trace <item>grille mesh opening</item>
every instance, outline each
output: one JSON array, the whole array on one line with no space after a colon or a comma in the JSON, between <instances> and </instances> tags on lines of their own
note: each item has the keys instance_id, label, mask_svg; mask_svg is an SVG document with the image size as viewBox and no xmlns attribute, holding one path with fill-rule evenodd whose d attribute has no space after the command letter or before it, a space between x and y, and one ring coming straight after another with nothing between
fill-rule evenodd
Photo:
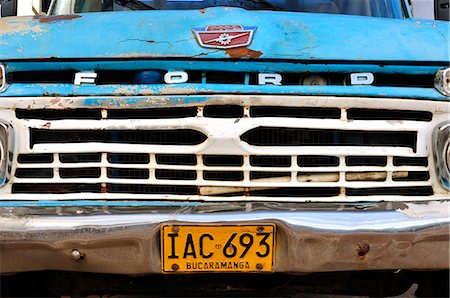
<instances>
[{"instance_id":1,"label":"grille mesh opening","mask_svg":"<svg viewBox=\"0 0 450 298\"><path fill-rule=\"evenodd\" d=\"M107 155L107 159L109 163L116 164L147 164L150 162L150 158L149 154L143 153L135 153L131 154L125 153L108 153Z\"/></svg>"},{"instance_id":2,"label":"grille mesh opening","mask_svg":"<svg viewBox=\"0 0 450 298\"><path fill-rule=\"evenodd\" d=\"M205 171L204 170L203 175L204 180L217 181L242 181L243 179L243 172L239 171Z\"/></svg>"},{"instance_id":3,"label":"grille mesh opening","mask_svg":"<svg viewBox=\"0 0 450 298\"><path fill-rule=\"evenodd\" d=\"M99 153L82 153L84 154L76 153L63 153L59 154L59 159L61 163L89 163L100 162L101 160L101 154Z\"/></svg>"},{"instance_id":4,"label":"grille mesh opening","mask_svg":"<svg viewBox=\"0 0 450 298\"><path fill-rule=\"evenodd\" d=\"M196 155L190 154L157 154L156 157L156 161L158 164L175 165L196 165L197 163L197 159Z\"/></svg>"},{"instance_id":5,"label":"grille mesh opening","mask_svg":"<svg viewBox=\"0 0 450 298\"><path fill-rule=\"evenodd\" d=\"M302 108L294 107L267 106L266 106L256 106L250 108L250 117L278 117L301 118L308 118L331 119L339 119L341 115L341 110L337 108L310 108L306 107Z\"/></svg>"},{"instance_id":6,"label":"grille mesh opening","mask_svg":"<svg viewBox=\"0 0 450 298\"><path fill-rule=\"evenodd\" d=\"M32 128L30 131L30 146L32 147L37 144L52 143L87 143L91 142L108 143L146 144L165 145L197 145L202 143L208 138L203 134L196 131L187 129L169 130L153 130L149 131L143 130L45 130Z\"/></svg>"},{"instance_id":7,"label":"grille mesh opening","mask_svg":"<svg viewBox=\"0 0 450 298\"><path fill-rule=\"evenodd\" d=\"M166 185L143 185L137 184L139 185L129 184L107 184L107 192L112 193L121 193L144 194L161 194L184 195L197 195L198 191L196 186L188 186Z\"/></svg>"},{"instance_id":8,"label":"grille mesh opening","mask_svg":"<svg viewBox=\"0 0 450 298\"><path fill-rule=\"evenodd\" d=\"M250 156L250 163L252 166L261 167L290 167L291 165L291 157L289 156Z\"/></svg>"},{"instance_id":9,"label":"grille mesh opening","mask_svg":"<svg viewBox=\"0 0 450 298\"><path fill-rule=\"evenodd\" d=\"M331 197L338 196L340 192L340 189L335 187L313 187L309 188L277 188L265 190L250 190L250 195L254 196L275 197Z\"/></svg>"},{"instance_id":10,"label":"grille mesh opening","mask_svg":"<svg viewBox=\"0 0 450 298\"><path fill-rule=\"evenodd\" d=\"M62 110L50 109L38 109L34 110L16 109L16 117L20 119L30 119L53 120L80 119L84 119L99 120L102 118L100 109L66 109Z\"/></svg>"},{"instance_id":11,"label":"grille mesh opening","mask_svg":"<svg viewBox=\"0 0 450 298\"><path fill-rule=\"evenodd\" d=\"M17 194L24 193L58 194L73 193L101 193L101 184L83 184L61 183L56 184L50 183L17 183L12 185L12 192Z\"/></svg>"},{"instance_id":12,"label":"grille mesh opening","mask_svg":"<svg viewBox=\"0 0 450 298\"><path fill-rule=\"evenodd\" d=\"M156 171L156 178L158 179L171 180L195 180L197 179L197 175L196 171L192 170L165 170L159 169L157 170Z\"/></svg>"},{"instance_id":13,"label":"grille mesh opening","mask_svg":"<svg viewBox=\"0 0 450 298\"><path fill-rule=\"evenodd\" d=\"M433 191L432 187L426 186L421 186L417 187L402 187L368 188L357 189L353 188L346 188L346 196L363 196L384 195L390 195L413 196L429 196L433 195Z\"/></svg>"},{"instance_id":14,"label":"grille mesh opening","mask_svg":"<svg viewBox=\"0 0 450 298\"><path fill-rule=\"evenodd\" d=\"M19 178L53 178L53 169L46 168L38 169L34 169L20 168L16 170L15 176Z\"/></svg>"},{"instance_id":15,"label":"grille mesh opening","mask_svg":"<svg viewBox=\"0 0 450 298\"><path fill-rule=\"evenodd\" d=\"M59 170L59 174L61 178L99 178L101 172L100 168L60 168Z\"/></svg>"},{"instance_id":16,"label":"grille mesh opening","mask_svg":"<svg viewBox=\"0 0 450 298\"><path fill-rule=\"evenodd\" d=\"M243 164L243 158L242 156L234 155L207 155L203 156L203 161L204 165L209 166L242 166Z\"/></svg>"},{"instance_id":17,"label":"grille mesh opening","mask_svg":"<svg viewBox=\"0 0 450 298\"><path fill-rule=\"evenodd\" d=\"M174 107L170 108L166 108L144 109L128 109L108 110L108 118L111 119L161 119L182 118L195 117L197 114L197 107L185 107L181 108Z\"/></svg>"},{"instance_id":18,"label":"grille mesh opening","mask_svg":"<svg viewBox=\"0 0 450 298\"><path fill-rule=\"evenodd\" d=\"M387 162L387 157L383 156L350 156L346 157L346 165L349 166L386 166Z\"/></svg>"},{"instance_id":19,"label":"grille mesh opening","mask_svg":"<svg viewBox=\"0 0 450 298\"><path fill-rule=\"evenodd\" d=\"M272 182L287 182L291 180L291 173L289 172L267 172L254 171L250 172L250 180L252 180L256 182L259 180L266 182L270 182L271 178L278 178L276 179L272 179Z\"/></svg>"},{"instance_id":20,"label":"grille mesh opening","mask_svg":"<svg viewBox=\"0 0 450 298\"><path fill-rule=\"evenodd\" d=\"M394 157L393 160L393 164L396 166L420 166L427 167L428 165L428 158L426 157Z\"/></svg>"},{"instance_id":21,"label":"grille mesh opening","mask_svg":"<svg viewBox=\"0 0 450 298\"><path fill-rule=\"evenodd\" d=\"M20 154L18 157L18 162L24 164L29 164L48 163L52 163L54 159L53 158L53 154Z\"/></svg>"},{"instance_id":22,"label":"grille mesh opening","mask_svg":"<svg viewBox=\"0 0 450 298\"><path fill-rule=\"evenodd\" d=\"M330 167L339 166L339 159L338 157L330 156L298 156L297 162L300 167Z\"/></svg>"},{"instance_id":23,"label":"grille mesh opening","mask_svg":"<svg viewBox=\"0 0 450 298\"><path fill-rule=\"evenodd\" d=\"M405 131L400 133L387 131L349 131L316 129L294 128L272 127L259 127L242 134L241 139L251 145L258 146L360 146L411 147L415 152L417 133L415 132Z\"/></svg>"},{"instance_id":24,"label":"grille mesh opening","mask_svg":"<svg viewBox=\"0 0 450 298\"><path fill-rule=\"evenodd\" d=\"M204 117L217 118L239 118L243 117L243 115L244 111L242 106L231 106L233 105L225 106L216 106L212 105L210 106L205 106L203 110L203 115Z\"/></svg>"},{"instance_id":25,"label":"grille mesh opening","mask_svg":"<svg viewBox=\"0 0 450 298\"><path fill-rule=\"evenodd\" d=\"M407 172L394 172L393 175L393 181L427 181L431 178L430 177L429 173L424 171L411 171Z\"/></svg>"},{"instance_id":26,"label":"grille mesh opening","mask_svg":"<svg viewBox=\"0 0 450 298\"><path fill-rule=\"evenodd\" d=\"M358 109L354 108L347 110L347 118L354 120L399 120L422 121L426 121L428 122L432 120L432 112L419 111L397 110L386 110L364 109Z\"/></svg>"},{"instance_id":27,"label":"grille mesh opening","mask_svg":"<svg viewBox=\"0 0 450 298\"><path fill-rule=\"evenodd\" d=\"M148 179L149 177L149 170L145 169L122 168L108 168L107 171L107 175L109 178L124 179Z\"/></svg>"}]
</instances>

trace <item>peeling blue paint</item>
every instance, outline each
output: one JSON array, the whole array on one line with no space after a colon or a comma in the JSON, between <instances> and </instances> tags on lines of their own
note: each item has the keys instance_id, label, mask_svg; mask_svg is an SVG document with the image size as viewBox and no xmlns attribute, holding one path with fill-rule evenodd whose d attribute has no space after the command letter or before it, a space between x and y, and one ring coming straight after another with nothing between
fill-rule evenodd
<instances>
[{"instance_id":1,"label":"peeling blue paint","mask_svg":"<svg viewBox=\"0 0 450 298\"><path fill-rule=\"evenodd\" d=\"M34 17L6 18L0 20L0 61L16 59L79 58L165 58L226 59L235 56L228 51L201 48L197 43L192 33L191 28L217 24L235 24L237 19L244 25L259 27L249 48L262 53L259 58L265 59L313 60L376 61L409 61L450 62L448 44L449 22L408 19L392 19L357 16L268 11L252 11L236 8L215 7L199 11L145 11L93 13L82 14L74 18L70 16L60 17L57 21ZM250 58L238 56L233 58Z\"/></svg>"},{"instance_id":2,"label":"peeling blue paint","mask_svg":"<svg viewBox=\"0 0 450 298\"><path fill-rule=\"evenodd\" d=\"M446 97L433 88L397 87L351 86L278 86L267 85L263 87L255 85L213 84L204 85L202 84L188 84L166 85L157 84L147 85L105 85L99 86L91 85L75 86L71 84L13 84L1 95L6 97L33 96L51 96L55 97L64 96L106 96L110 95L121 96L128 96L179 95L185 103L190 99L188 95L203 94L269 94L292 95L311 95L380 97L399 98L424 99L449 101L448 97ZM88 100L88 104L95 103L96 99L93 102ZM174 104L169 101L165 104ZM116 102L122 102L122 99ZM143 99L135 99L141 101Z\"/></svg>"}]
</instances>

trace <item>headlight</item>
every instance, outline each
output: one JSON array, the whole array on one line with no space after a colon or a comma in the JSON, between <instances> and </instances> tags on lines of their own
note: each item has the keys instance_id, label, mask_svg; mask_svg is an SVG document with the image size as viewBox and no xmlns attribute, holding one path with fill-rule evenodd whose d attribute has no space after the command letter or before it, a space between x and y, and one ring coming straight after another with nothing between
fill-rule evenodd
<instances>
[{"instance_id":1,"label":"headlight","mask_svg":"<svg viewBox=\"0 0 450 298\"><path fill-rule=\"evenodd\" d=\"M4 91L6 88L6 71L4 65L0 64L0 92Z\"/></svg>"},{"instance_id":2,"label":"headlight","mask_svg":"<svg viewBox=\"0 0 450 298\"><path fill-rule=\"evenodd\" d=\"M7 183L11 175L12 168L13 154L14 147L13 144L13 130L11 126L7 124L0 122L0 187Z\"/></svg>"},{"instance_id":3,"label":"headlight","mask_svg":"<svg viewBox=\"0 0 450 298\"><path fill-rule=\"evenodd\" d=\"M435 77L434 84L436 89L444 95L446 96L450 96L450 68L446 68L448 69L442 69L438 71Z\"/></svg>"},{"instance_id":4,"label":"headlight","mask_svg":"<svg viewBox=\"0 0 450 298\"><path fill-rule=\"evenodd\" d=\"M437 126L434 131L433 135L434 153L435 164L437 176L442 184L445 188L450 190L450 122L444 122Z\"/></svg>"}]
</instances>

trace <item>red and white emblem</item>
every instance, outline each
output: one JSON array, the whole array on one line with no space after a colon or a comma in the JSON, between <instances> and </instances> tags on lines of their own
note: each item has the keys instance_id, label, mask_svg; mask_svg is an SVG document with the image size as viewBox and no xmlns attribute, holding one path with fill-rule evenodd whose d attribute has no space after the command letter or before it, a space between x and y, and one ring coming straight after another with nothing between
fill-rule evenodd
<instances>
[{"instance_id":1,"label":"red and white emblem","mask_svg":"<svg viewBox=\"0 0 450 298\"><path fill-rule=\"evenodd\" d=\"M214 25L201 28L193 28L192 30L197 40L202 47L209 48L213 48L226 49L247 46L252 42L253 35L257 28L256 26L227 25Z\"/></svg>"}]
</instances>

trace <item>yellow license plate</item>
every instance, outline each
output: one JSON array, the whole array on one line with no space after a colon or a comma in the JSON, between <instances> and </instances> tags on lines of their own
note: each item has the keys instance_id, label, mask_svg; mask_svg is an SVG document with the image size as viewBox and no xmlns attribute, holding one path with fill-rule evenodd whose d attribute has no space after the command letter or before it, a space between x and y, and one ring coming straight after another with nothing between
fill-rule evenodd
<instances>
[{"instance_id":1,"label":"yellow license plate","mask_svg":"<svg viewBox=\"0 0 450 298\"><path fill-rule=\"evenodd\" d=\"M166 273L217 272L272 272L275 243L275 225L169 225L161 226L161 239L162 271Z\"/></svg>"}]
</instances>

